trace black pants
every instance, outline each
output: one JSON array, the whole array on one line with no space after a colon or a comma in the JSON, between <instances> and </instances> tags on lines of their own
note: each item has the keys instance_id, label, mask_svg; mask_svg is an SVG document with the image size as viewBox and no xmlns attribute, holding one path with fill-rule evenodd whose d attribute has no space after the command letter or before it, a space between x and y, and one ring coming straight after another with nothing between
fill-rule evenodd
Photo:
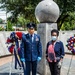
<instances>
[{"instance_id":1,"label":"black pants","mask_svg":"<svg viewBox=\"0 0 75 75\"><path fill-rule=\"evenodd\" d=\"M30 75L30 71L32 70L32 75L36 75L37 63L37 61L27 61L25 62L26 64L26 73L23 75Z\"/></svg>"},{"instance_id":2,"label":"black pants","mask_svg":"<svg viewBox=\"0 0 75 75\"><path fill-rule=\"evenodd\" d=\"M49 66L51 73L51 75L60 75L60 68L58 68L58 62L54 62L50 63L49 61Z\"/></svg>"}]
</instances>

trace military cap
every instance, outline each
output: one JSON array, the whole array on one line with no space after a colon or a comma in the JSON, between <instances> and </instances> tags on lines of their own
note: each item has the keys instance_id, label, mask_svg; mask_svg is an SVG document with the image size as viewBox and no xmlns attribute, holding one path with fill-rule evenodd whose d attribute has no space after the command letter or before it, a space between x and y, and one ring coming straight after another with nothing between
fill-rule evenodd
<instances>
[{"instance_id":1,"label":"military cap","mask_svg":"<svg viewBox=\"0 0 75 75\"><path fill-rule=\"evenodd\" d=\"M31 22L32 23L28 23L27 26L27 28L31 29L36 27L36 24L35 24Z\"/></svg>"}]
</instances>

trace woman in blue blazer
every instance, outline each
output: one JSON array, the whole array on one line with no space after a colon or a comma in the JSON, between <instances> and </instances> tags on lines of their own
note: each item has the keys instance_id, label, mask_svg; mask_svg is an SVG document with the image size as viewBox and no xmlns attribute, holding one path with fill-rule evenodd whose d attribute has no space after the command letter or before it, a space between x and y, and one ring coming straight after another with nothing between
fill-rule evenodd
<instances>
[{"instance_id":1,"label":"woman in blue blazer","mask_svg":"<svg viewBox=\"0 0 75 75\"><path fill-rule=\"evenodd\" d=\"M51 42L50 40L47 44L46 53L46 58L49 64L50 69L51 73L51 75L60 75L61 62L62 62L64 55L64 48L63 43L59 40L58 39L59 34L58 30L54 29L51 31Z\"/></svg>"}]
</instances>

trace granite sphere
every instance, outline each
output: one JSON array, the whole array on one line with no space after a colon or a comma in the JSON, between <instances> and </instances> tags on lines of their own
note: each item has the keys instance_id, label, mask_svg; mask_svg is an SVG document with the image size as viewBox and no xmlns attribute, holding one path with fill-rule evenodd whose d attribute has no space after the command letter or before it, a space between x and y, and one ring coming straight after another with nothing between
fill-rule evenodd
<instances>
[{"instance_id":1,"label":"granite sphere","mask_svg":"<svg viewBox=\"0 0 75 75\"><path fill-rule=\"evenodd\" d=\"M35 13L36 18L38 21L39 22L43 23L41 22L45 23L48 22L46 23L50 22L48 23L52 22L56 22L59 16L59 7L58 6L54 1L50 0L45 0L43 1L42 1L36 6Z\"/></svg>"}]
</instances>

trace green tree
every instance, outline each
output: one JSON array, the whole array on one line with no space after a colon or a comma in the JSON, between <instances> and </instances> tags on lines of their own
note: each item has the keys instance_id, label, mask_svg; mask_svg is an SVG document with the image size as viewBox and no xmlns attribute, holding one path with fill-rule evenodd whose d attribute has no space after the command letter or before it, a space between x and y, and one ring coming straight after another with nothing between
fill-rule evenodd
<instances>
[{"instance_id":1,"label":"green tree","mask_svg":"<svg viewBox=\"0 0 75 75\"><path fill-rule=\"evenodd\" d=\"M18 24L25 29L26 29L26 24L31 20L25 19L23 15L21 15L18 17L17 24Z\"/></svg>"},{"instance_id":2,"label":"green tree","mask_svg":"<svg viewBox=\"0 0 75 75\"><path fill-rule=\"evenodd\" d=\"M75 30L75 12L71 12L73 13L69 13L69 17L65 19L65 20L61 27L61 30Z\"/></svg>"},{"instance_id":3,"label":"green tree","mask_svg":"<svg viewBox=\"0 0 75 75\"><path fill-rule=\"evenodd\" d=\"M1 8L6 8L7 12L11 12L14 19L15 18L19 15L19 14L24 16L25 19L29 19L29 20L34 22L35 21L35 17L34 13L36 5L41 1L39 0L2 0L0 1L2 5ZM15 22L15 21L14 20L14 22Z\"/></svg>"},{"instance_id":4,"label":"green tree","mask_svg":"<svg viewBox=\"0 0 75 75\"><path fill-rule=\"evenodd\" d=\"M13 27L13 25L8 19L6 27L6 31L13 31L12 25Z\"/></svg>"},{"instance_id":5,"label":"green tree","mask_svg":"<svg viewBox=\"0 0 75 75\"><path fill-rule=\"evenodd\" d=\"M0 1L2 4L1 8L4 8L8 11L6 12L11 12L12 14L13 22L17 22L15 21L13 20L18 18L15 18L19 15L23 15L26 20L30 20L31 21L36 22L35 16L34 13L36 5L42 0L0 0ZM75 17L75 15L73 19L69 19L72 17L71 14L71 13L74 14L75 8L75 0L54 0L58 5L60 9L60 16L57 21L59 31L61 29L62 25L66 26L64 24L68 25L69 24L73 24L74 25L74 21L73 23ZM70 29L75 29L73 27L75 26L70 25L71 26L72 26ZM68 20L68 21L69 23L64 23L67 22L66 20ZM71 22L70 23L69 21L73 21Z\"/></svg>"},{"instance_id":6,"label":"green tree","mask_svg":"<svg viewBox=\"0 0 75 75\"><path fill-rule=\"evenodd\" d=\"M61 29L61 27L63 24L64 23L65 23L67 18L67 20L72 17L71 14L71 13L74 14L75 10L75 0L54 0L58 5L60 9L60 16L57 21L58 25L58 29ZM74 20L75 18L75 14L73 19L70 19L70 21ZM68 20L68 22L69 22L69 21Z\"/></svg>"}]
</instances>

